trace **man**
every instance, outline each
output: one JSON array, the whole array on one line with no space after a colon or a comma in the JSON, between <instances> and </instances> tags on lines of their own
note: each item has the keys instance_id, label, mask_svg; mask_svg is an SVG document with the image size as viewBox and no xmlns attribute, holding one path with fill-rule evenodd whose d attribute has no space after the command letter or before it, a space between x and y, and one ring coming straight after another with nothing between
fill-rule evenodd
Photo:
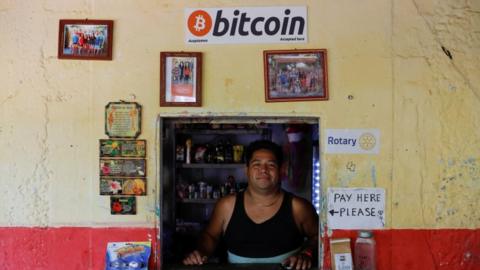
<instances>
[{"instance_id":1,"label":"man","mask_svg":"<svg viewBox=\"0 0 480 270\"><path fill-rule=\"evenodd\" d=\"M249 145L246 151L246 174L248 178L248 185L245 191L235 194L231 194L219 200L214 209L209 223L201 235L199 241L198 248L184 258L183 263L187 265L200 265L206 262L209 256L213 253L220 238L224 238L228 250L228 259L230 263L281 263L288 268L302 270L310 268L318 246L318 217L312 205L306 200L296 196L281 189L281 184L279 180L280 168L283 160L282 149L272 141L256 141Z\"/></svg>"}]
</instances>

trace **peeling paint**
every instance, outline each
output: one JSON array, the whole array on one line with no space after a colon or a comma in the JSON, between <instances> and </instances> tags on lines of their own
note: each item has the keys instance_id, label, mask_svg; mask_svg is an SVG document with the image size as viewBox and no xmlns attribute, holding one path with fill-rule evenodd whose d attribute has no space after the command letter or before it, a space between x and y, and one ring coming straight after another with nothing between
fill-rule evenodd
<instances>
[{"instance_id":1,"label":"peeling paint","mask_svg":"<svg viewBox=\"0 0 480 270\"><path fill-rule=\"evenodd\" d=\"M435 220L445 222L450 220L455 221L462 220L461 223L465 226L477 224L479 220L477 216L470 214L476 212L477 205L468 202L479 200L480 192L480 187L478 184L480 177L480 168L477 163L478 158L472 157L467 157L463 159L453 158L444 159L440 160L440 164L443 168L441 171L442 173L438 182L438 194L435 213ZM462 215L461 219L457 218Z\"/></svg>"},{"instance_id":2,"label":"peeling paint","mask_svg":"<svg viewBox=\"0 0 480 270\"><path fill-rule=\"evenodd\" d=\"M338 183L339 181L340 187L349 187L351 182L353 181L356 175L356 173L354 170L353 172L348 170L346 171L342 170L338 172L337 177L338 177L337 179Z\"/></svg>"},{"instance_id":3,"label":"peeling paint","mask_svg":"<svg viewBox=\"0 0 480 270\"><path fill-rule=\"evenodd\" d=\"M448 57L452 68L462 79L475 96L477 100L480 100L480 88L478 88L478 83L474 83L471 79L474 78L469 70L465 69L466 66L457 64L453 59L451 52L446 47L450 44L455 47L456 51L465 53L467 56L472 50L472 48L477 48L478 39L480 35L479 32L464 31L464 29L476 29L473 21L466 19L469 18L469 7L458 3L454 4L447 2L438 5L436 9L430 11L435 14L429 14L420 9L420 1L411 0L418 14L423 20L426 27L442 52ZM437 25L445 25L444 29L439 29ZM457 33L465 33L463 36ZM478 55L475 56L478 60Z\"/></svg>"}]
</instances>

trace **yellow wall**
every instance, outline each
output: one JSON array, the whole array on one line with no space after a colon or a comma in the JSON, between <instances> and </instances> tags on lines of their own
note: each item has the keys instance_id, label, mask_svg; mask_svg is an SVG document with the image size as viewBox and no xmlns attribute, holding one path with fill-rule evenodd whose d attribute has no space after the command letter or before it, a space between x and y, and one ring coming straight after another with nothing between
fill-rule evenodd
<instances>
[{"instance_id":1,"label":"yellow wall","mask_svg":"<svg viewBox=\"0 0 480 270\"><path fill-rule=\"evenodd\" d=\"M133 226L154 226L156 193L155 144L157 115L269 115L315 116L320 118L321 137L325 128L378 128L381 132L381 149L378 155L322 155L322 179L325 187L385 187L387 196L387 228L480 227L480 214L477 201L480 196L480 58L480 3L474 0L454 1L414 0L410 1L378 0L352 1L300 0L280 1L269 0L223 1L171 1L133 0L115 1L5 0L0 2L0 191L0 226ZM98 140L104 138L104 108L107 103L119 100L136 101L143 106L142 138L148 141L148 197L138 197L138 214L134 216L110 216L109 196L99 196ZM205 7L272 6L279 5L306 5L308 10L308 44L188 45L184 43L183 8ZM329 101L274 103L264 103L262 50L325 47L328 51L328 72L330 96ZM203 106L199 108L159 107L159 51L203 51ZM67 18L111 19L115 21L113 61L57 60L58 21ZM348 162L355 163L355 173L345 169ZM442 45L452 53L452 61L442 50Z\"/></svg>"}]
</instances>

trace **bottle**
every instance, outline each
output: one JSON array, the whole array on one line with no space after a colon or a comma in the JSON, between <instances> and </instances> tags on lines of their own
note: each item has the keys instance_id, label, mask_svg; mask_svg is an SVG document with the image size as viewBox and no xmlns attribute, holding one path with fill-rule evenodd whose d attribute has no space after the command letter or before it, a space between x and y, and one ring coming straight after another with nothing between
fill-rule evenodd
<instances>
[{"instance_id":1,"label":"bottle","mask_svg":"<svg viewBox=\"0 0 480 270\"><path fill-rule=\"evenodd\" d=\"M219 141L215 148L216 155L215 156L216 163L224 163L225 161L225 150L224 143L223 141Z\"/></svg>"},{"instance_id":2,"label":"bottle","mask_svg":"<svg viewBox=\"0 0 480 270\"><path fill-rule=\"evenodd\" d=\"M206 150L204 160L207 163L214 163L215 161L215 147L212 145L207 143L206 146Z\"/></svg>"},{"instance_id":3,"label":"bottle","mask_svg":"<svg viewBox=\"0 0 480 270\"><path fill-rule=\"evenodd\" d=\"M375 244L375 241L373 237L373 233L370 231L359 231L358 236L355 243L354 252L354 270L375 270L376 268Z\"/></svg>"},{"instance_id":4,"label":"bottle","mask_svg":"<svg viewBox=\"0 0 480 270\"><path fill-rule=\"evenodd\" d=\"M192 151L192 139L188 138L185 143L186 149L185 158L185 162L186 164L190 164L191 163Z\"/></svg>"},{"instance_id":5,"label":"bottle","mask_svg":"<svg viewBox=\"0 0 480 270\"><path fill-rule=\"evenodd\" d=\"M227 140L224 146L224 158L225 163L233 163L233 147L229 140Z\"/></svg>"}]
</instances>

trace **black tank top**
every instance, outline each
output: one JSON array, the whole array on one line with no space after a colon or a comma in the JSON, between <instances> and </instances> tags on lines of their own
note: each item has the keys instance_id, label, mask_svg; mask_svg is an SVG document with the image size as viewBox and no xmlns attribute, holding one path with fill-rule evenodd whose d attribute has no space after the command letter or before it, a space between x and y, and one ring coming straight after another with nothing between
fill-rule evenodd
<instances>
[{"instance_id":1,"label":"black tank top","mask_svg":"<svg viewBox=\"0 0 480 270\"><path fill-rule=\"evenodd\" d=\"M250 219L245 212L244 201L244 192L241 192L236 195L236 200L233 213L224 235L225 242L228 249L231 253L240 256L254 258L259 258L274 257L299 248L303 242L303 237L295 223L292 210L292 195L285 191L282 204L277 212L273 217L263 223L257 224Z\"/></svg>"}]
</instances>

